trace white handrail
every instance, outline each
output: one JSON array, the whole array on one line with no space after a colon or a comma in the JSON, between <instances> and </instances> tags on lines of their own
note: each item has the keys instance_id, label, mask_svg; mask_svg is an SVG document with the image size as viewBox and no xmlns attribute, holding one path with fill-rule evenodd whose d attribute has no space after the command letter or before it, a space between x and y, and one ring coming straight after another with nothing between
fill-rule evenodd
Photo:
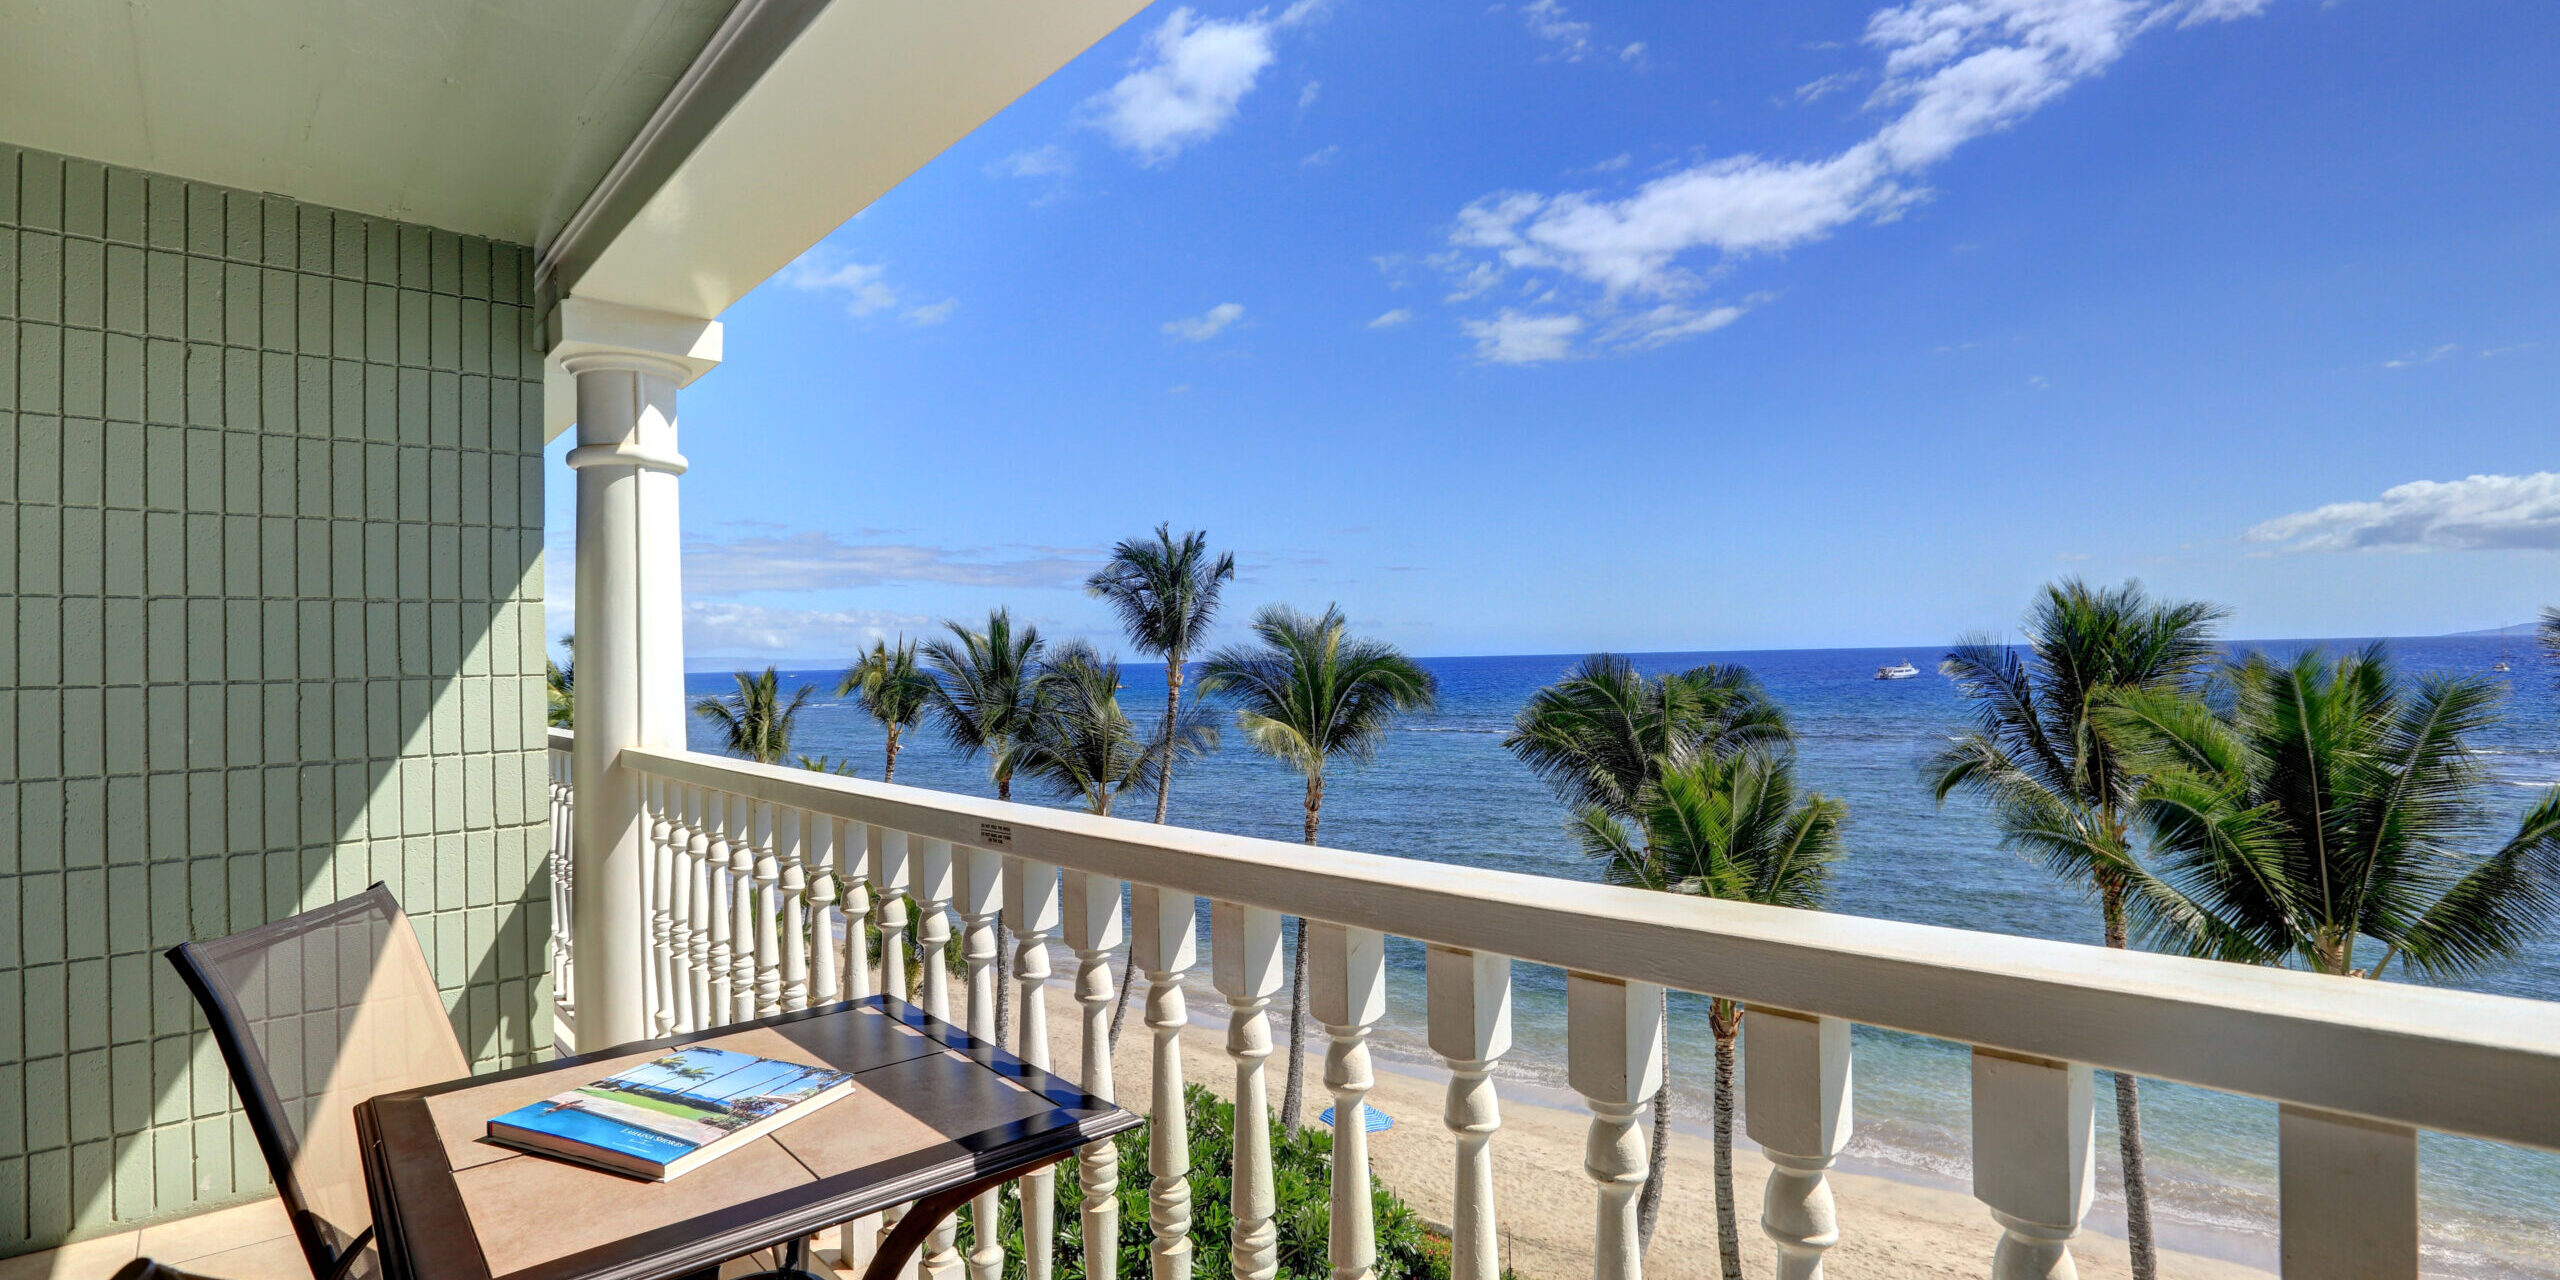
<instances>
[{"instance_id":1,"label":"white handrail","mask_svg":"<svg viewBox=\"0 0 2560 1280\"><path fill-rule=\"evenodd\" d=\"M2088 1064L2398 1124L2560 1150L2560 1004L2402 984L2387 984L1843 915L1738 904L1150 824L681 752L631 748L618 763L650 776L1116 879L1206 894L1217 900L1590 973L1733 998L1754 1005L1912 1032L2040 1059Z\"/></svg>"}]
</instances>

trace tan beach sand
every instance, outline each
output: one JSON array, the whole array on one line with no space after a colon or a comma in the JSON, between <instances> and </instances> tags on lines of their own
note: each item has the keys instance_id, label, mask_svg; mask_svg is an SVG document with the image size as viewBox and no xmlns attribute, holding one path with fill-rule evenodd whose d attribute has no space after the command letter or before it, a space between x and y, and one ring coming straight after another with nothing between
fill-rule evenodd
<instances>
[{"instance_id":1,"label":"tan beach sand","mask_svg":"<svg viewBox=\"0 0 2560 1280\"><path fill-rule=\"evenodd\" d=\"M1589 1274L1595 1194L1581 1166L1589 1115L1509 1095L1502 1101L1503 1127L1493 1140L1497 1216L1507 1239L1505 1262L1530 1280L1579 1280ZM1999 1232L1982 1204L1958 1192L1865 1175L1835 1173L1831 1180L1841 1219L1841 1242L1826 1255L1826 1273L1837 1280L1985 1276ZM1445 1080L1380 1067L1371 1101L1397 1119L1396 1127L1371 1137L1373 1175L1436 1223L1450 1216L1453 1145L1440 1120ZM1702 1134L1674 1133L1671 1181L1658 1235L1646 1258L1647 1277L1681 1280L1718 1275L1709 1142ZM1735 1187L1745 1274L1771 1275L1771 1247L1757 1226L1760 1197L1769 1167L1755 1151L1736 1150ZM1143 983L1115 1056L1116 1097L1134 1110L1146 1111L1150 1038L1143 1021ZM1221 1032L1195 1024L1184 1036L1186 1078L1231 1098L1234 1077ZM1055 1067L1067 1077L1080 1075L1080 1013L1066 990L1052 987L1047 1004ZM2270 1280L2271 1272L2215 1259L2164 1251L2160 1272L2173 1280ZM2073 1245L2081 1276L2092 1280L2129 1276L2125 1244L2091 1231ZM1331 1102L1321 1087L1321 1043L1308 1053L1306 1123ZM1272 1105L1279 1105L1286 1059L1276 1051L1268 1066ZM1276 1011L1275 1030L1285 1035L1285 1008Z\"/></svg>"}]
</instances>

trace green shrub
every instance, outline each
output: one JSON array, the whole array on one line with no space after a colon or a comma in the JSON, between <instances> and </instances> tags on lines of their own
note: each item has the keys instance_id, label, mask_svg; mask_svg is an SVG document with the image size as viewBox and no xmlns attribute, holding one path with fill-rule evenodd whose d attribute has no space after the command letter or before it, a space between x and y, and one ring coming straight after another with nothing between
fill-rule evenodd
<instances>
[{"instance_id":1,"label":"green shrub","mask_svg":"<svg viewBox=\"0 0 2560 1280\"><path fill-rule=\"evenodd\" d=\"M1274 1198L1281 1280L1323 1280L1331 1274L1327 1254L1332 1134L1318 1126L1308 1126L1292 1139L1273 1126ZM1194 1280L1229 1280L1230 1256L1233 1107L1195 1084L1186 1091L1191 1163L1193 1272ZM1430 1231L1417 1213L1398 1196L1372 1184L1378 1280L1448 1280L1450 1261L1448 1242ZM1149 1270L1149 1121L1115 1139L1120 1162L1118 1280L1147 1280ZM1055 1280L1084 1280L1083 1193L1074 1159L1056 1166ZM1004 1280L1022 1280L1024 1272L1019 1200L1009 1189L1003 1199L999 1227L1006 1254ZM973 1227L964 1213L959 1236L964 1255L971 1246Z\"/></svg>"}]
</instances>

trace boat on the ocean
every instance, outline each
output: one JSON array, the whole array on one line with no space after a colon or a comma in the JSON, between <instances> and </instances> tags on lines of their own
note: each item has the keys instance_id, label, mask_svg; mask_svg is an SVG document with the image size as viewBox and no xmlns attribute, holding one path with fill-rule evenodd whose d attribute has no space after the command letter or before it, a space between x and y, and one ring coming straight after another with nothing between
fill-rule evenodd
<instances>
[{"instance_id":1,"label":"boat on the ocean","mask_svg":"<svg viewBox=\"0 0 2560 1280\"><path fill-rule=\"evenodd\" d=\"M1877 668L1873 678L1877 680L1898 680L1914 678L1921 672L1905 659L1894 664Z\"/></svg>"}]
</instances>

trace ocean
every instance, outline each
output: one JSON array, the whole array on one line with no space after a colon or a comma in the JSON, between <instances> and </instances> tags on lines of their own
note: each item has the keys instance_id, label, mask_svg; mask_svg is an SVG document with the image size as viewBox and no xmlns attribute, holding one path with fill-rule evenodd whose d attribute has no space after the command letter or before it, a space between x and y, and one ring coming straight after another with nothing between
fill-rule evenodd
<instances>
[{"instance_id":1,"label":"ocean","mask_svg":"<svg viewBox=\"0 0 2560 1280\"><path fill-rule=\"evenodd\" d=\"M1797 728L1800 782L1847 803L1846 853L1835 874L1832 911L2095 944L2100 934L2096 905L1999 845L1985 814L1966 802L1933 803L1922 781L1924 759L1968 720L1968 706L1934 669L1939 649L1913 648L1632 655L1649 673L1720 661L1749 667L1788 709ZM1441 687L1439 708L1398 725L1372 762L1329 772L1321 838L1331 847L1577 879L1598 878L1569 835L1564 807L1499 745L1513 715L1530 693L1561 675L1579 655L1428 658ZM2276 1109L2272 1103L2150 1081L2142 1094L2156 1225L2163 1246L2275 1265ZM2421 1140L2421 1193L2429 1274L2560 1280L2560 1155L2430 1133ZM1860 1027L1856 1041L1855 1138L1843 1166L1962 1189L1969 1184L1968 1050L1948 1042ZM2456 637L2390 640L2404 670L2485 674L2501 655L2512 660L2502 721L2478 740L2491 781L2488 801L2505 829L2560 772L2560 690L2530 639ZM1227 732L1219 752L1177 770L1172 818L1186 826L1293 841L1301 838L1302 781ZM1515 1045L1502 1077L1545 1091L1564 1088L1563 990L1560 970L1515 965ZM853 705L830 698L835 672L785 672L785 682L821 686L796 732L795 752L852 759L866 778L881 776L882 733ZM1375 1043L1382 1058L1426 1067L1420 946L1391 942L1389 1012ZM1705 1123L1712 1047L1702 999L1675 996L1672 1035L1675 1115L1685 1126ZM906 735L898 782L989 795L983 762L962 760L928 731ZM2560 1000L2560 930L2552 930L2519 958L2464 986L2503 994ZM2101 1074L2099 1203L2091 1227L2122 1234L2112 1102ZM1162 667L1131 665L1124 670L1124 705L1140 720L1162 705ZM2272 653L2357 646L2360 640L2246 642ZM1924 671L1916 680L1874 681L1874 669L1906 658ZM692 695L731 690L726 673L692 673ZM1132 796L1121 816L1151 817L1153 800ZM718 741L696 720L692 747L716 752ZM1053 803L1028 786L1015 799Z\"/></svg>"}]
</instances>

